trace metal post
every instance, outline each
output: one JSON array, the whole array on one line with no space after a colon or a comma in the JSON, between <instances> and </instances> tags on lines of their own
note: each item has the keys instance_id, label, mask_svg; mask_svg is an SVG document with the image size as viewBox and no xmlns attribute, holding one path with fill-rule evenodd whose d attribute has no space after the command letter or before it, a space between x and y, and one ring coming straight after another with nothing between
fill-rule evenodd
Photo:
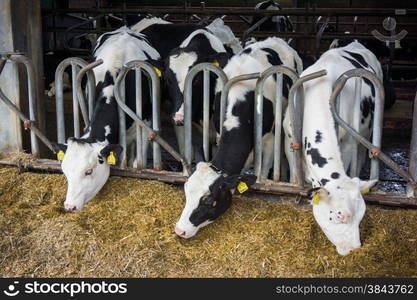
<instances>
[{"instance_id":1,"label":"metal post","mask_svg":"<svg viewBox=\"0 0 417 300\"><path fill-rule=\"evenodd\" d=\"M302 132L302 117L301 113L302 111L301 107L303 100L303 90L302 86L304 82L326 75L326 70L316 72L312 73L293 81L294 82L289 92L288 109L292 131L291 134L292 135L291 140L292 140L291 145L294 155L292 160L290 160L290 182L298 185L299 186L303 186L304 180L302 170L301 144Z\"/></svg>"},{"instance_id":2,"label":"metal post","mask_svg":"<svg viewBox=\"0 0 417 300\"><path fill-rule=\"evenodd\" d=\"M55 90L56 107L57 129L57 137L58 143L65 143L65 128L64 109L63 86L63 73L67 67L71 65L73 71L75 66L83 68L79 71L78 75L83 71L87 64L85 60L75 57L69 57L71 58L64 59L58 66L55 73ZM95 82L93 73L88 73L88 85L89 107L89 113L90 119L93 111L94 101ZM75 106L74 95L78 94L78 101L81 103L83 100L83 96L81 99L78 90L78 77L77 75L77 80L73 80L72 84L73 92L73 104ZM79 84L81 92L81 80ZM72 77L74 79L74 73ZM86 121L84 118L84 122Z\"/></svg>"},{"instance_id":3,"label":"metal post","mask_svg":"<svg viewBox=\"0 0 417 300\"><path fill-rule=\"evenodd\" d=\"M381 160L401 176L409 182L415 191L417 188L417 183L412 176L401 168L389 157L380 151L382 128L382 119L384 103L384 89L382 83L376 76L376 75L364 69L353 69L345 72L338 78L334 86L329 102L331 112L336 122L364 146L371 151L373 158L379 158ZM374 114L373 139L372 144L357 132L336 113L335 106L335 101L337 96L341 91L350 77L364 77L371 81L374 86L377 93ZM375 159L371 163L371 170L370 179L378 179L378 163L375 163Z\"/></svg>"},{"instance_id":4,"label":"metal post","mask_svg":"<svg viewBox=\"0 0 417 300\"><path fill-rule=\"evenodd\" d=\"M417 181L417 93L416 93L414 101L414 110L413 117L412 134L410 148L409 168L409 172L415 181ZM407 196L410 197L417 197L417 191L412 189L414 188L409 183L407 186Z\"/></svg>"},{"instance_id":5,"label":"metal post","mask_svg":"<svg viewBox=\"0 0 417 300\"><path fill-rule=\"evenodd\" d=\"M192 161L192 83L195 76L201 71L209 71L215 73L219 77L221 82L224 87L227 81L227 77L223 70L217 67L210 63L202 63L194 66L188 73L185 80L184 89L184 131L185 135L184 142L184 152L186 163L190 165ZM207 139L209 138L207 135Z\"/></svg>"},{"instance_id":6,"label":"metal post","mask_svg":"<svg viewBox=\"0 0 417 300\"><path fill-rule=\"evenodd\" d=\"M283 75L278 73L277 78L276 88L275 103L275 121L274 144L274 155L273 176L273 180L278 182L280 178L281 156L281 135L282 129L281 131L281 126L275 126L278 124L282 124L282 112L283 104L281 100L283 95Z\"/></svg>"},{"instance_id":7,"label":"metal post","mask_svg":"<svg viewBox=\"0 0 417 300\"><path fill-rule=\"evenodd\" d=\"M203 83L204 81L203 90L203 143L204 159L207 163L210 160L209 155L209 135L210 107L210 75L209 71L205 70L203 72Z\"/></svg>"},{"instance_id":8,"label":"metal post","mask_svg":"<svg viewBox=\"0 0 417 300\"><path fill-rule=\"evenodd\" d=\"M359 132L361 115L360 107L361 103L361 98L362 78L356 78L355 81L354 99L353 120L352 118L353 124L353 129ZM360 170L360 166L358 166L358 144L356 140L352 137L351 139L352 145L351 162L350 167L350 177L358 177Z\"/></svg>"},{"instance_id":9,"label":"metal post","mask_svg":"<svg viewBox=\"0 0 417 300\"><path fill-rule=\"evenodd\" d=\"M121 108L119 106L118 110L119 118L119 143L122 147L122 151L120 159L120 164L118 165L122 168L126 168L127 164L127 147L126 126L126 119L125 114ZM123 80L120 85L120 91L121 99L119 99L125 103L125 80Z\"/></svg>"},{"instance_id":10,"label":"metal post","mask_svg":"<svg viewBox=\"0 0 417 300\"><path fill-rule=\"evenodd\" d=\"M137 154L136 152L137 168L139 169L146 168L146 149L142 149L142 129L140 125L136 123L136 148ZM136 102L136 112L138 116L141 120L143 116L142 109L142 73L140 68L135 70Z\"/></svg>"},{"instance_id":11,"label":"metal post","mask_svg":"<svg viewBox=\"0 0 417 300\"><path fill-rule=\"evenodd\" d=\"M73 93L73 117L74 121L73 125L74 131L74 136L77 138L81 137L80 136L80 127L79 112L78 99L76 93ZM73 87L76 81L76 76L80 68L77 66L73 64L71 66L72 73L72 77Z\"/></svg>"}]
</instances>

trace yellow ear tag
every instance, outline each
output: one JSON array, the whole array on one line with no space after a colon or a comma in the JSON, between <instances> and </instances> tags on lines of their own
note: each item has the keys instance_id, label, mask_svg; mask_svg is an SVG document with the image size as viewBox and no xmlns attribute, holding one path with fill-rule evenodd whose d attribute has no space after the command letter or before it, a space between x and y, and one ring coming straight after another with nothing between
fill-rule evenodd
<instances>
[{"instance_id":1,"label":"yellow ear tag","mask_svg":"<svg viewBox=\"0 0 417 300\"><path fill-rule=\"evenodd\" d=\"M219 65L219 62L216 60L212 62L213 65L217 67L219 67L220 63Z\"/></svg>"},{"instance_id":2,"label":"yellow ear tag","mask_svg":"<svg viewBox=\"0 0 417 300\"><path fill-rule=\"evenodd\" d=\"M59 161L63 161L64 157L64 155L65 155L63 150L59 150L57 154L57 158Z\"/></svg>"},{"instance_id":3,"label":"yellow ear tag","mask_svg":"<svg viewBox=\"0 0 417 300\"><path fill-rule=\"evenodd\" d=\"M116 159L112 150L107 158L107 163L110 165L115 165L116 163Z\"/></svg>"},{"instance_id":4,"label":"yellow ear tag","mask_svg":"<svg viewBox=\"0 0 417 300\"><path fill-rule=\"evenodd\" d=\"M361 193L363 195L364 195L370 192L370 189L364 189L366 190L362 190Z\"/></svg>"},{"instance_id":5,"label":"yellow ear tag","mask_svg":"<svg viewBox=\"0 0 417 300\"><path fill-rule=\"evenodd\" d=\"M153 68L155 71L158 77L161 77L162 75L162 74L161 70L154 66Z\"/></svg>"},{"instance_id":6,"label":"yellow ear tag","mask_svg":"<svg viewBox=\"0 0 417 300\"><path fill-rule=\"evenodd\" d=\"M239 192L240 193L242 194L243 193L249 189L246 183L242 181L242 182L239 183L237 187L237 188Z\"/></svg>"},{"instance_id":7,"label":"yellow ear tag","mask_svg":"<svg viewBox=\"0 0 417 300\"><path fill-rule=\"evenodd\" d=\"M314 204L312 205L318 205L320 200L320 198L319 193L315 193L313 199L312 203Z\"/></svg>"}]
</instances>

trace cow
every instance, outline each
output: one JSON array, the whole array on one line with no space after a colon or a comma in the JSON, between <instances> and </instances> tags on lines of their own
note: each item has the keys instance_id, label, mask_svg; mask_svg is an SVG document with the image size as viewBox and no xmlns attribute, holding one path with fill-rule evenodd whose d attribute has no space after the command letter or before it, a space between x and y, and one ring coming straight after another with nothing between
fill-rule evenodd
<instances>
[{"instance_id":1,"label":"cow","mask_svg":"<svg viewBox=\"0 0 417 300\"><path fill-rule=\"evenodd\" d=\"M189 238L195 235L199 229L212 222L221 215L230 207L234 191L239 184L245 189L252 185L256 180L256 176L249 174L241 174L242 170L249 168L253 156L254 114L254 93L256 80L237 82L230 90L227 100L226 114L218 150L211 162L201 162L197 164L195 172L190 176L184 186L186 201L185 206L175 227L175 233L182 238ZM302 68L302 63L296 52L284 41L278 38L269 38L263 41L252 44L230 59L223 70L229 78L244 74L262 72L274 65L283 65L301 72ZM263 142L263 153L262 174L267 175L273 161L273 125L274 117L273 112L276 84L276 78L272 76L265 81L264 89ZM283 98L288 96L288 79L284 76ZM221 85L219 79L216 85L216 100L220 98ZM216 101L214 117L219 114L219 101ZM217 131L220 125L217 119Z\"/></svg>"},{"instance_id":2,"label":"cow","mask_svg":"<svg viewBox=\"0 0 417 300\"><path fill-rule=\"evenodd\" d=\"M258 28L259 31L284 32L293 32L294 30L293 25L288 16L278 15L279 16L274 16L270 18L260 25ZM255 7L256 10L282 10L281 6L274 0L269 0L258 3ZM262 19L262 16L256 16L252 18L251 26L252 26Z\"/></svg>"},{"instance_id":3,"label":"cow","mask_svg":"<svg viewBox=\"0 0 417 300\"><path fill-rule=\"evenodd\" d=\"M362 68L374 73L381 81L383 76L380 64L374 54L358 42L354 42L342 48L335 48L327 51L320 57L318 61L304 71L300 76L305 76L317 71L326 70L327 75L304 83L303 128L302 132L303 150L303 164L306 181L311 183L313 187L311 191L313 198L313 215L327 237L336 247L337 252L342 255L346 255L354 249L361 247L359 225L364 215L366 208L361 192L369 189L376 184L376 180L363 181L358 178L350 178L346 173L351 164L351 138L345 130L340 130L339 139L336 134L334 119L330 110L329 101L333 86L338 77L349 69ZM373 119L374 102L377 96L374 85L367 79L362 79L361 100L360 106L361 114L359 133L366 138L370 138ZM355 95L355 85L354 80L349 80L340 95L340 114L342 118L351 124L353 120L353 110ZM290 143L291 124L287 113L284 119L284 128L287 144ZM358 161L361 167L365 159L365 149L360 147ZM292 159L291 155L287 152L287 159Z\"/></svg>"},{"instance_id":4,"label":"cow","mask_svg":"<svg viewBox=\"0 0 417 300\"><path fill-rule=\"evenodd\" d=\"M125 26L115 31L103 34L99 39L93 53L95 60L102 59L103 63L94 69L96 81L96 100L93 114L89 128L81 138L69 138L66 144L55 144L55 150L65 152L61 167L68 182L68 188L64 205L66 211L78 211L99 192L108 179L110 171L110 164L115 162L123 149L118 144L119 123L118 106L114 96L114 84L119 71L125 63L134 60L152 61L160 59L159 53L149 45L143 35L133 32ZM129 72L126 77L126 103L129 107L135 108L134 72ZM151 116L151 107L149 95L149 86L146 80L142 79L143 83L143 118L146 122ZM128 118L127 127L134 122Z\"/></svg>"}]
</instances>

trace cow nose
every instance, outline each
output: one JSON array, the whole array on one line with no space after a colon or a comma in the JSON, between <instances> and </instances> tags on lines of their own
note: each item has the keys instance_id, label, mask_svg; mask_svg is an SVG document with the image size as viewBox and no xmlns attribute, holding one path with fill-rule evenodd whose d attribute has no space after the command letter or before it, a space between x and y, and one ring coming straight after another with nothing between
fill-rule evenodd
<instances>
[{"instance_id":1,"label":"cow nose","mask_svg":"<svg viewBox=\"0 0 417 300\"><path fill-rule=\"evenodd\" d=\"M175 123L175 125L179 126L183 126L184 122L184 115L182 114L175 114L173 118L173 119Z\"/></svg>"},{"instance_id":2,"label":"cow nose","mask_svg":"<svg viewBox=\"0 0 417 300\"><path fill-rule=\"evenodd\" d=\"M336 217L339 221L343 223L347 223L349 220L349 216L346 214L344 214L340 212L338 212L336 216Z\"/></svg>"},{"instance_id":3,"label":"cow nose","mask_svg":"<svg viewBox=\"0 0 417 300\"><path fill-rule=\"evenodd\" d=\"M183 237L185 237L186 233L186 232L177 227L175 227L175 232L178 236Z\"/></svg>"},{"instance_id":4,"label":"cow nose","mask_svg":"<svg viewBox=\"0 0 417 300\"><path fill-rule=\"evenodd\" d=\"M64 207L65 211L68 212L74 212L78 211L77 207L74 205L65 204Z\"/></svg>"}]
</instances>

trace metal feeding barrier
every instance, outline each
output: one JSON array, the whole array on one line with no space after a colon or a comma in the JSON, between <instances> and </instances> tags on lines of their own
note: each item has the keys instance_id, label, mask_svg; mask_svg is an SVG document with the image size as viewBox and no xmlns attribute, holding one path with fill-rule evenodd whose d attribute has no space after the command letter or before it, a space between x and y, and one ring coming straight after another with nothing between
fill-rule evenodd
<instances>
[{"instance_id":1,"label":"metal feeding barrier","mask_svg":"<svg viewBox=\"0 0 417 300\"><path fill-rule=\"evenodd\" d=\"M55 73L56 106L57 126L57 137L58 143L66 143L65 132L64 103L63 88L63 75L66 68L71 66L72 80L72 89L73 93L72 95L73 117L74 121L73 123L74 137L79 138L80 136L80 120L79 116L80 108L82 114L85 127L89 127L89 122L94 108L95 78L92 72L84 68L88 65L85 60L75 57L71 57L62 61L58 66ZM84 97L81 86L81 80L85 73L87 73L88 79L87 83L88 91L88 112L86 106Z\"/></svg>"},{"instance_id":2,"label":"metal feeding barrier","mask_svg":"<svg viewBox=\"0 0 417 300\"><path fill-rule=\"evenodd\" d=\"M209 160L209 145L210 123L210 72L216 74L220 80L223 87L227 81L227 77L222 69L210 63L200 63L191 68L185 79L184 88L184 146L183 146L185 158L188 164L192 163L193 156L192 141L192 85L195 77L201 72L203 72L203 149L205 162Z\"/></svg>"},{"instance_id":3,"label":"metal feeding barrier","mask_svg":"<svg viewBox=\"0 0 417 300\"><path fill-rule=\"evenodd\" d=\"M52 151L54 151L51 143L47 137L42 133L36 125L36 105L37 105L35 88L36 84L36 79L33 65L30 59L20 53L0 53L0 76L5 66L6 62L11 62L16 69L18 64L23 65L26 71L27 77L28 102L29 110L29 118L23 113L20 108L13 103L3 92L0 87L0 98L5 104L11 110L20 118L24 125L24 130L30 129L31 152L35 157L39 157L39 146L37 137Z\"/></svg>"},{"instance_id":4,"label":"metal feeding barrier","mask_svg":"<svg viewBox=\"0 0 417 300\"><path fill-rule=\"evenodd\" d=\"M274 66L261 73L246 74L229 79L221 69L210 63L205 63L194 66L187 75L184 90L185 123L184 156L180 154L165 140L160 135L161 128L160 111L160 80L158 72L149 63L141 61L131 61L123 66L116 79L114 91L116 100L119 106L120 143L124 149L120 166L111 170L113 175L162 180L173 183L183 183L191 173L192 155L192 83L198 73L203 72L203 139L204 159L209 160L210 136L209 132L210 114L210 74L214 73L219 79L222 89L220 101L220 121L222 125L225 118L228 94L233 85L243 80L256 80L254 111L255 126L254 135L254 170L259 180L251 187L255 191L276 194L306 195L308 189L304 185L301 150L303 87L304 82L326 75L325 71L316 72L299 78L293 70L282 66ZM393 205L417 206L416 194L417 160L417 119L413 120L409 173L402 169L380 150L381 144L382 120L384 96L382 83L375 75L363 69L355 69L346 72L336 81L330 99L330 109L338 126L344 129L354 140L370 150L372 157L370 178L378 179L378 158L409 182L407 189L409 199L394 193L387 194L374 192L364 196L368 202ZM81 112L87 127L91 118L94 106L95 79L92 69L101 64L101 60L88 64L80 59L70 58L62 62L58 67L56 73L57 112L58 142L65 142L64 109L62 91L62 73L71 64L73 73L73 106L77 115ZM0 74L8 60L14 64L24 64L28 75L29 108L30 118L26 117L4 94L0 88L0 99L25 123L25 128L31 130L32 152L36 157L39 153L38 137L54 152L51 143L35 125L35 115L36 99L34 91L34 76L32 64L26 57L18 54L4 54L0 55ZM262 132L264 85L270 76L276 76L276 85L274 115L274 164L272 180L268 180L262 172ZM368 80L375 86L376 96L372 144L358 133L359 125L360 101L362 79ZM292 130L290 139L293 158L290 167L290 182L283 182L279 168L282 162L281 143L282 139L283 91L286 76L292 82L288 97L288 111ZM339 116L337 108L337 99L349 78L355 78L355 98L353 128ZM135 129L136 152L137 170L127 169L126 150L130 142L126 128L126 114L135 122L132 128ZM125 78L129 71L135 71L135 109L129 108L125 102ZM183 165L183 173L163 170L160 146L164 149ZM60 170L59 162L50 160L39 160L25 164L27 168L39 170ZM142 107L145 101L143 91L144 79L148 79L152 112L149 122L144 121ZM357 144L352 152L350 174L356 177L359 171ZM147 138L153 143L153 169L147 169ZM82 79L87 73L88 79L88 107L82 88ZM74 134L79 136L79 129L74 123ZM3 164L17 164L9 161L0 161ZM417 116L417 95L414 109ZM80 121L74 114L74 121Z\"/></svg>"},{"instance_id":5,"label":"metal feeding barrier","mask_svg":"<svg viewBox=\"0 0 417 300\"><path fill-rule=\"evenodd\" d=\"M331 111L336 122L340 126L355 140L352 153L351 176L357 176L359 171L357 141L370 151L371 163L370 179L379 179L379 159L410 183L409 190L411 186L414 191L415 196L417 192L417 183L415 180L416 176L415 172L412 168L415 167L415 162L410 162L411 169L414 173L413 176L397 165L394 161L381 151L382 128L384 104L384 88L379 78L374 74L364 69L352 69L342 74L336 81L329 101ZM374 113L372 137L372 143L358 133L360 122L359 114L360 116L361 86L362 78L371 81L376 92ZM339 116L337 105L337 100L340 94L347 82L350 78L355 78L355 96L354 115L356 115L353 124L353 128ZM415 154L416 148L412 148L410 152ZM415 142L411 147L416 147Z\"/></svg>"}]
</instances>

